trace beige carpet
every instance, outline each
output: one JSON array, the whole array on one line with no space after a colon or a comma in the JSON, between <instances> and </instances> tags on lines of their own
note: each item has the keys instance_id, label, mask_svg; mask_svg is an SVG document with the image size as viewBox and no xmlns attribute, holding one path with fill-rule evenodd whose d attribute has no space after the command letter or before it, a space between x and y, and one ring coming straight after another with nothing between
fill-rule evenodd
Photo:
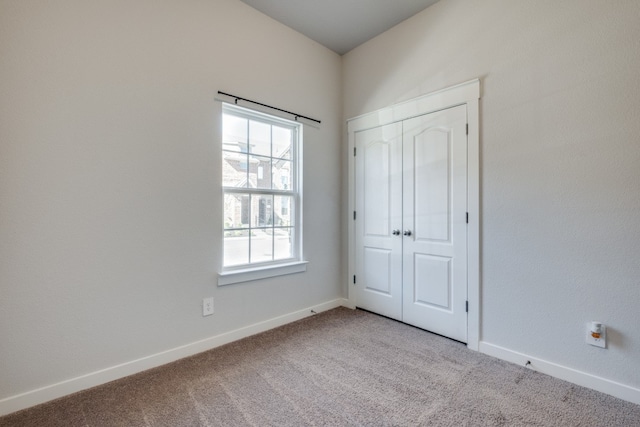
<instances>
[{"instance_id":1,"label":"beige carpet","mask_svg":"<svg viewBox=\"0 0 640 427\"><path fill-rule=\"evenodd\" d=\"M346 426L404 426L423 425L446 426L640 426L640 406L636 405L468 350L464 345L370 313L340 308L170 364L1 418L0 426Z\"/></svg>"}]
</instances>

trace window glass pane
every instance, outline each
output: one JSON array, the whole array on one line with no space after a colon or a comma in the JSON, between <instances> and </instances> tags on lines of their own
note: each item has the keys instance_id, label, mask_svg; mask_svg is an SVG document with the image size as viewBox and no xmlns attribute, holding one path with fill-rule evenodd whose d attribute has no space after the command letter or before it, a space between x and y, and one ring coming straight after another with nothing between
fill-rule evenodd
<instances>
[{"instance_id":1,"label":"window glass pane","mask_svg":"<svg viewBox=\"0 0 640 427\"><path fill-rule=\"evenodd\" d=\"M271 189L272 179L271 159L269 157L253 156L249 156L249 188Z\"/></svg>"},{"instance_id":2,"label":"window glass pane","mask_svg":"<svg viewBox=\"0 0 640 427\"><path fill-rule=\"evenodd\" d=\"M291 159L291 152L292 130L288 128L273 126L272 128L273 148L273 152L272 156L278 158L284 158Z\"/></svg>"},{"instance_id":3,"label":"window glass pane","mask_svg":"<svg viewBox=\"0 0 640 427\"><path fill-rule=\"evenodd\" d=\"M293 226L292 207L293 197L289 196L285 196L276 195L274 198L274 226Z\"/></svg>"},{"instance_id":4,"label":"window glass pane","mask_svg":"<svg viewBox=\"0 0 640 427\"><path fill-rule=\"evenodd\" d=\"M273 176L273 188L281 190L291 190L292 188L291 165L291 161L285 160L280 160L274 159L273 162L272 174Z\"/></svg>"},{"instance_id":5,"label":"window glass pane","mask_svg":"<svg viewBox=\"0 0 640 427\"><path fill-rule=\"evenodd\" d=\"M245 194L226 193L224 196L224 230L234 228L249 228L250 208L250 196Z\"/></svg>"},{"instance_id":6,"label":"window glass pane","mask_svg":"<svg viewBox=\"0 0 640 427\"><path fill-rule=\"evenodd\" d=\"M260 262L265 262L273 260L273 242L271 233L272 229L256 229L252 230L251 239L251 263Z\"/></svg>"},{"instance_id":7,"label":"window glass pane","mask_svg":"<svg viewBox=\"0 0 640 427\"><path fill-rule=\"evenodd\" d=\"M292 240L294 236L294 228L280 228L276 227L274 230L274 260L290 258L293 257L292 250Z\"/></svg>"},{"instance_id":8,"label":"window glass pane","mask_svg":"<svg viewBox=\"0 0 640 427\"><path fill-rule=\"evenodd\" d=\"M222 170L223 168L223 186L231 187L246 188L248 183L247 179L248 159L247 154L236 152L223 151Z\"/></svg>"},{"instance_id":9,"label":"window glass pane","mask_svg":"<svg viewBox=\"0 0 640 427\"><path fill-rule=\"evenodd\" d=\"M271 156L271 125L264 123L251 120L249 126L249 144L251 153L267 156Z\"/></svg>"},{"instance_id":10,"label":"window glass pane","mask_svg":"<svg viewBox=\"0 0 640 427\"><path fill-rule=\"evenodd\" d=\"M226 114L223 114L223 149L225 150L243 152L247 152L248 150L247 141L248 143L247 133L248 119Z\"/></svg>"},{"instance_id":11,"label":"window glass pane","mask_svg":"<svg viewBox=\"0 0 640 427\"><path fill-rule=\"evenodd\" d=\"M228 231L225 231L224 244L224 266L230 266L249 263L249 230L232 230Z\"/></svg>"},{"instance_id":12,"label":"window glass pane","mask_svg":"<svg viewBox=\"0 0 640 427\"><path fill-rule=\"evenodd\" d=\"M251 200L251 220L252 218L251 227L270 227L273 223L273 195L252 195Z\"/></svg>"}]
</instances>

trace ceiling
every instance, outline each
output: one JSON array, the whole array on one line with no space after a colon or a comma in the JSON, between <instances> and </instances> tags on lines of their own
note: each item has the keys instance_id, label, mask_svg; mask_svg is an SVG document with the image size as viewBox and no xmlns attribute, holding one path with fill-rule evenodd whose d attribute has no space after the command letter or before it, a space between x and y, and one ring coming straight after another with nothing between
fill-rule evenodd
<instances>
[{"instance_id":1,"label":"ceiling","mask_svg":"<svg viewBox=\"0 0 640 427\"><path fill-rule=\"evenodd\" d=\"M437 2L439 0L241 0L245 3L289 27L305 35L341 55L376 36Z\"/></svg>"}]
</instances>

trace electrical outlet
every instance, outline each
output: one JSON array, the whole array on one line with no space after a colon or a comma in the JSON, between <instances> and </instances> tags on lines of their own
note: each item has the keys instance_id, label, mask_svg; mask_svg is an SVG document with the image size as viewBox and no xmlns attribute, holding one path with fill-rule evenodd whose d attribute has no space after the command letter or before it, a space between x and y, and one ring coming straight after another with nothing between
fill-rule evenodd
<instances>
[{"instance_id":1,"label":"electrical outlet","mask_svg":"<svg viewBox=\"0 0 640 427\"><path fill-rule=\"evenodd\" d=\"M586 332L586 343L597 347L606 348L606 326L599 322L594 322L587 323Z\"/></svg>"},{"instance_id":2,"label":"electrical outlet","mask_svg":"<svg viewBox=\"0 0 640 427\"><path fill-rule=\"evenodd\" d=\"M207 297L209 298L204 298L203 301L202 306L203 316L208 316L213 314L214 312L214 298L212 297Z\"/></svg>"}]
</instances>

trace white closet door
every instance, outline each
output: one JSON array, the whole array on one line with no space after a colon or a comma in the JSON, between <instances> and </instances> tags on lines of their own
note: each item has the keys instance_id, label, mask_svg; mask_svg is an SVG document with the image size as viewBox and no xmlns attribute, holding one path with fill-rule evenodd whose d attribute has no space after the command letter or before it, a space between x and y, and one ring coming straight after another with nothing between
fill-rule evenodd
<instances>
[{"instance_id":1,"label":"white closet door","mask_svg":"<svg viewBox=\"0 0 640 427\"><path fill-rule=\"evenodd\" d=\"M428 330L463 342L467 342L467 315L466 311L467 289L467 167L466 106L460 106L403 121L403 321Z\"/></svg>"},{"instance_id":2,"label":"white closet door","mask_svg":"<svg viewBox=\"0 0 640 427\"><path fill-rule=\"evenodd\" d=\"M357 306L398 320L402 320L402 239L399 234L402 226L402 125L398 123L361 131L355 133L355 145L357 152L355 163L355 185L357 218L356 225L356 240L355 267L356 275L355 294Z\"/></svg>"}]
</instances>

